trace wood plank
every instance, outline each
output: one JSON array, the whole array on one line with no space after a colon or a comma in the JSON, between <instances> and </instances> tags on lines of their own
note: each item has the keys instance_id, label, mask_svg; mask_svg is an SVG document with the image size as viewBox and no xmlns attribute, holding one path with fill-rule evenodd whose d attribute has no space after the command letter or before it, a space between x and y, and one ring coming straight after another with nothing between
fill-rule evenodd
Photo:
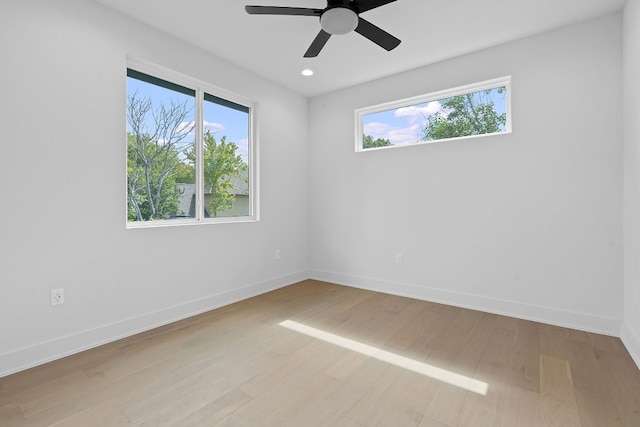
<instances>
[{"instance_id":1,"label":"wood plank","mask_svg":"<svg viewBox=\"0 0 640 427\"><path fill-rule=\"evenodd\" d=\"M620 424L624 427L635 427L640 426L640 373L637 367L631 366L629 362L630 357L627 357L599 350L594 350L601 371L604 377L604 383L612 398L618 415L620 419Z\"/></svg>"},{"instance_id":2,"label":"wood plank","mask_svg":"<svg viewBox=\"0 0 640 427\"><path fill-rule=\"evenodd\" d=\"M271 364L258 372L239 386L242 391L253 397L259 396L285 379L296 371L304 366L324 348L326 344L318 340L312 340L307 337L308 343L292 354L276 362Z\"/></svg>"},{"instance_id":3,"label":"wood plank","mask_svg":"<svg viewBox=\"0 0 640 427\"><path fill-rule=\"evenodd\" d=\"M414 329L414 325L418 324L417 317L424 311L424 307L416 301L410 301L410 303L401 311L380 328L367 337L362 343L368 345L383 348L394 347L387 344L397 335L405 331ZM335 377L339 379L344 379L355 369L367 360L367 358L355 352L349 352L328 370L327 374Z\"/></svg>"},{"instance_id":4,"label":"wood plank","mask_svg":"<svg viewBox=\"0 0 640 427\"><path fill-rule=\"evenodd\" d=\"M52 427L66 427L89 426L97 426L104 425L121 426L125 427L134 425L128 417L120 410L119 406L113 402L110 402L105 404L95 405L75 413L68 417L52 425Z\"/></svg>"},{"instance_id":5,"label":"wood plank","mask_svg":"<svg viewBox=\"0 0 640 427\"><path fill-rule=\"evenodd\" d=\"M357 422L346 415L363 397L380 378L383 375L386 365L379 361L367 357L367 360L342 381L339 388L323 399L301 420L300 425L307 427L321 427L337 425L342 422L349 424L350 422L355 423Z\"/></svg>"},{"instance_id":6,"label":"wood plank","mask_svg":"<svg viewBox=\"0 0 640 427\"><path fill-rule=\"evenodd\" d=\"M554 357L562 359L567 359L567 352L565 342L568 335L565 328L562 328L557 326L540 324L540 354Z\"/></svg>"},{"instance_id":7,"label":"wood plank","mask_svg":"<svg viewBox=\"0 0 640 427\"><path fill-rule=\"evenodd\" d=\"M328 366L336 361L346 350L324 342L324 347L305 363L281 381L277 382L271 387L234 412L233 418L241 423L249 426L258 425L295 425L329 395L335 392L343 384L338 380L323 373Z\"/></svg>"},{"instance_id":8,"label":"wood plank","mask_svg":"<svg viewBox=\"0 0 640 427\"><path fill-rule=\"evenodd\" d=\"M388 366L379 368L384 370L383 374L372 385L366 393L362 397L349 411L346 415L348 418L354 420L359 423L365 425L372 425L379 413L377 409L385 400L394 398L396 396L390 396L390 390L394 382L398 380L398 375L402 374L401 369L395 367ZM384 364L384 362L378 362L378 364Z\"/></svg>"},{"instance_id":9,"label":"wood plank","mask_svg":"<svg viewBox=\"0 0 640 427\"><path fill-rule=\"evenodd\" d=\"M419 425L424 425L425 419L424 415L436 394L439 386L438 381L424 376L410 374L408 381L398 398L400 410L404 412L413 419L415 413L420 414L420 421ZM389 419L383 416L378 425L385 426L384 422Z\"/></svg>"},{"instance_id":10,"label":"wood plank","mask_svg":"<svg viewBox=\"0 0 640 427\"><path fill-rule=\"evenodd\" d=\"M555 426L560 427L568 427L573 426L580 427L581 424L574 392L570 368L567 361L559 359L550 356L540 355L540 373L541 377L540 388L540 394L541 398L540 407L542 425L551 427Z\"/></svg>"},{"instance_id":11,"label":"wood plank","mask_svg":"<svg viewBox=\"0 0 640 427\"><path fill-rule=\"evenodd\" d=\"M464 316L466 323L457 322L451 327L452 337L454 332L469 331L458 336L459 342L466 342L463 348L448 355L449 363L440 362L437 366L448 371L453 375L460 375L470 378L474 377L480 362L483 357L494 329L489 317L484 322L480 321L484 316L477 312ZM427 417L449 425L459 425L461 421L465 404L473 392L467 389L458 386L442 383L425 413ZM438 359L429 357L429 361ZM472 323L476 327L471 327Z\"/></svg>"},{"instance_id":12,"label":"wood plank","mask_svg":"<svg viewBox=\"0 0 640 427\"><path fill-rule=\"evenodd\" d=\"M0 425L4 427L14 427L21 426L25 425L25 418L22 410L20 406L11 402L3 404L0 408Z\"/></svg>"},{"instance_id":13,"label":"wood plank","mask_svg":"<svg viewBox=\"0 0 640 427\"><path fill-rule=\"evenodd\" d=\"M366 427L361 424L357 422L346 417L340 417L331 424L329 425L336 427Z\"/></svg>"},{"instance_id":14,"label":"wood plank","mask_svg":"<svg viewBox=\"0 0 640 427\"><path fill-rule=\"evenodd\" d=\"M451 426L425 416L426 417L423 417L418 427L451 427Z\"/></svg>"},{"instance_id":15,"label":"wood plank","mask_svg":"<svg viewBox=\"0 0 640 427\"><path fill-rule=\"evenodd\" d=\"M623 355L628 354L626 349L620 338L600 334L590 333L588 336L590 345L595 349L605 351L619 355Z\"/></svg>"},{"instance_id":16,"label":"wood plank","mask_svg":"<svg viewBox=\"0 0 640 427\"><path fill-rule=\"evenodd\" d=\"M248 403L253 398L236 387L218 398L212 400L205 405L187 415L183 418L176 421L175 425L183 427L197 427L211 425L216 425L224 420L239 408Z\"/></svg>"},{"instance_id":17,"label":"wood plank","mask_svg":"<svg viewBox=\"0 0 640 427\"><path fill-rule=\"evenodd\" d=\"M512 351L515 340L515 331L494 327L488 341L487 348L479 364L474 379L488 384L487 396L470 393L464 405L460 426L477 427L499 425L501 415L507 391L507 378Z\"/></svg>"},{"instance_id":18,"label":"wood plank","mask_svg":"<svg viewBox=\"0 0 640 427\"><path fill-rule=\"evenodd\" d=\"M536 392L540 392L540 339L539 326L537 323L524 320L518 320L517 324L516 337L513 349L508 382L516 387Z\"/></svg>"},{"instance_id":19,"label":"wood plank","mask_svg":"<svg viewBox=\"0 0 640 427\"><path fill-rule=\"evenodd\" d=\"M509 384L507 390L499 425L501 427L512 427L516 426L521 427L547 427L541 424L540 405L540 393L525 389Z\"/></svg>"},{"instance_id":20,"label":"wood plank","mask_svg":"<svg viewBox=\"0 0 640 427\"><path fill-rule=\"evenodd\" d=\"M386 345L391 348L398 349L408 349L419 337L424 336L425 332L432 327L440 317L439 313L430 309L430 304L423 302L417 302L413 305L419 311L406 326L397 332L387 340Z\"/></svg>"},{"instance_id":21,"label":"wood plank","mask_svg":"<svg viewBox=\"0 0 640 427\"><path fill-rule=\"evenodd\" d=\"M600 400L598 395L576 387L574 391L578 407L578 411L581 423L581 427L621 427L622 425L616 409L612 402L604 401Z\"/></svg>"},{"instance_id":22,"label":"wood plank","mask_svg":"<svg viewBox=\"0 0 640 427\"><path fill-rule=\"evenodd\" d=\"M215 425L215 427L247 427L236 420L232 417L231 416L224 419Z\"/></svg>"},{"instance_id":23,"label":"wood plank","mask_svg":"<svg viewBox=\"0 0 640 427\"><path fill-rule=\"evenodd\" d=\"M424 376L417 375L413 372L396 366L390 366L385 372L369 389L347 414L348 418L352 419L363 425L370 426L376 425L385 426L416 426L421 422L422 418L438 388L437 381Z\"/></svg>"},{"instance_id":24,"label":"wood plank","mask_svg":"<svg viewBox=\"0 0 640 427\"><path fill-rule=\"evenodd\" d=\"M580 416L582 427L619 427L620 423L615 406L607 387L603 387L605 381L592 346L583 342L566 339L567 358L571 371L575 396L578 406L578 412Z\"/></svg>"}]
</instances>

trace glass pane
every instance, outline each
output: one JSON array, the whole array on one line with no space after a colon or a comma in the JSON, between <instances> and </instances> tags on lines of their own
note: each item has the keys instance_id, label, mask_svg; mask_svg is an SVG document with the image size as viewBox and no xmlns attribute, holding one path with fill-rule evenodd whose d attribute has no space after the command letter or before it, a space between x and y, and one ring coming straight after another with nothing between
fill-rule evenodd
<instances>
[{"instance_id":1,"label":"glass pane","mask_svg":"<svg viewBox=\"0 0 640 427\"><path fill-rule=\"evenodd\" d=\"M179 218L192 218L196 217L195 198L195 91L132 70L128 70L127 86L127 179L128 221L169 220Z\"/></svg>"},{"instance_id":2,"label":"glass pane","mask_svg":"<svg viewBox=\"0 0 640 427\"><path fill-rule=\"evenodd\" d=\"M364 115L363 120L363 135L362 148L366 149L389 146L406 145L435 140L503 132L506 132L506 87L502 86L486 90L477 91L442 99Z\"/></svg>"},{"instance_id":3,"label":"glass pane","mask_svg":"<svg viewBox=\"0 0 640 427\"><path fill-rule=\"evenodd\" d=\"M203 171L205 217L233 217L250 215L249 166L249 108L210 95L206 93L203 108L204 150Z\"/></svg>"}]
</instances>

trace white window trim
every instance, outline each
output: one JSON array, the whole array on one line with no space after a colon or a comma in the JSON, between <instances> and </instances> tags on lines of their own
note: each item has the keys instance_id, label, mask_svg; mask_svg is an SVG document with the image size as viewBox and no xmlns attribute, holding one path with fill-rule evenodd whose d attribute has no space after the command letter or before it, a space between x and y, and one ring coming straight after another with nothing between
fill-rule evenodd
<instances>
[{"instance_id":1,"label":"white window trim","mask_svg":"<svg viewBox=\"0 0 640 427\"><path fill-rule=\"evenodd\" d=\"M511 116L511 75L452 88L430 93L388 102L358 109L355 110L355 152L365 152L429 144L442 142L446 142L491 136L509 134L512 132ZM505 106L506 116L505 131L500 132L441 139L426 141L418 141L411 143L364 149L362 146L363 136L363 117L370 114L420 104L443 99L468 93L497 88L498 87L506 87Z\"/></svg>"},{"instance_id":2,"label":"white window trim","mask_svg":"<svg viewBox=\"0 0 640 427\"><path fill-rule=\"evenodd\" d=\"M196 106L195 116L197 132L196 147L197 155L202 158L203 141L202 140L203 112L201 107L203 102L204 92L249 108L249 156L248 160L249 172L249 216L204 218L203 213L203 204L204 184L201 178L203 170L202 162L196 162L196 201L197 209L196 218L146 221L127 221L127 179L125 170L125 195L124 216L127 229L164 227L215 224L256 222L260 220L259 211L259 174L257 120L257 103L245 97L224 89L165 67L140 59L127 57L125 67L195 90ZM127 152L125 148L125 166L127 163ZM126 145L126 129L124 141Z\"/></svg>"}]
</instances>

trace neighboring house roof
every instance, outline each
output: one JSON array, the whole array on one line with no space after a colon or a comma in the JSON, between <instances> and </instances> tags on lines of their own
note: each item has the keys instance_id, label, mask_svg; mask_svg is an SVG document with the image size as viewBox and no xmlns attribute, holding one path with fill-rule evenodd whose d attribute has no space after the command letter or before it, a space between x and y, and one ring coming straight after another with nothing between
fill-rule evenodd
<instances>
[{"instance_id":1,"label":"neighboring house roof","mask_svg":"<svg viewBox=\"0 0 640 427\"><path fill-rule=\"evenodd\" d=\"M181 193L179 200L178 212L177 216L191 217L195 217L195 184L184 184L180 183L176 184L179 189Z\"/></svg>"},{"instance_id":2,"label":"neighboring house roof","mask_svg":"<svg viewBox=\"0 0 640 427\"><path fill-rule=\"evenodd\" d=\"M195 195L196 185L192 184L178 183L177 186L181 193L179 199L178 212L177 216L188 217L195 217ZM247 182L240 178L231 178L235 188L230 192L236 196L248 196L249 192L249 186ZM211 189L205 189L205 195L211 194ZM209 217L209 213L205 206L205 217Z\"/></svg>"},{"instance_id":3,"label":"neighboring house roof","mask_svg":"<svg viewBox=\"0 0 640 427\"><path fill-rule=\"evenodd\" d=\"M248 196L249 194L249 185L247 180L240 178L232 178L231 181L235 188L236 189L232 191L234 195L238 196L241 195Z\"/></svg>"}]
</instances>

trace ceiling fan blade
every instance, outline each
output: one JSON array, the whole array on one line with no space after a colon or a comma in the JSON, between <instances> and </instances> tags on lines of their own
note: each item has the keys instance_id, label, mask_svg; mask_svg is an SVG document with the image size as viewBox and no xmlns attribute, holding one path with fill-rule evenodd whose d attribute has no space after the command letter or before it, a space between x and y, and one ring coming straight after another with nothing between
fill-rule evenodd
<instances>
[{"instance_id":1,"label":"ceiling fan blade","mask_svg":"<svg viewBox=\"0 0 640 427\"><path fill-rule=\"evenodd\" d=\"M392 50L399 45L402 41L371 23L360 17L357 28L354 30L357 32L388 51Z\"/></svg>"},{"instance_id":2,"label":"ceiling fan blade","mask_svg":"<svg viewBox=\"0 0 640 427\"><path fill-rule=\"evenodd\" d=\"M388 4L397 0L361 0L356 3L356 9L358 13L366 12L366 11Z\"/></svg>"},{"instance_id":3,"label":"ceiling fan blade","mask_svg":"<svg viewBox=\"0 0 640 427\"><path fill-rule=\"evenodd\" d=\"M320 16L323 10L321 9L304 8L294 7L261 6L260 6L245 6L245 10L248 14L252 14L275 15L288 15L311 16Z\"/></svg>"},{"instance_id":4,"label":"ceiling fan blade","mask_svg":"<svg viewBox=\"0 0 640 427\"><path fill-rule=\"evenodd\" d=\"M331 34L322 30L320 31L304 55L304 57L308 58L317 56L325 45L331 36Z\"/></svg>"}]
</instances>

